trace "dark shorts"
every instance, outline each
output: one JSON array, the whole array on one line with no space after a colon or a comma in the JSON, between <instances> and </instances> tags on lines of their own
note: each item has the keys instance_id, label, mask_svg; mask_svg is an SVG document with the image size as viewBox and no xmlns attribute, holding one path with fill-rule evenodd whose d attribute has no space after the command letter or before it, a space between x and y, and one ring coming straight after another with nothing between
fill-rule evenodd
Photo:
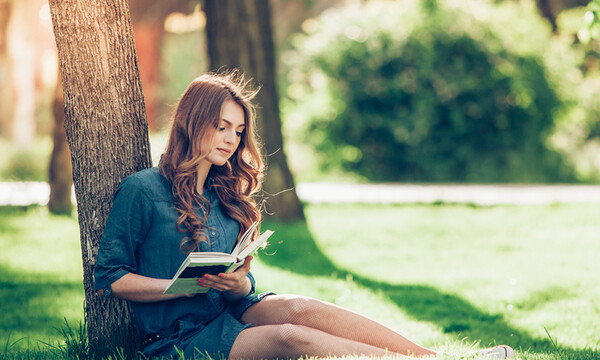
<instances>
[{"instance_id":1,"label":"dark shorts","mask_svg":"<svg viewBox=\"0 0 600 360\"><path fill-rule=\"evenodd\" d=\"M173 335L145 346L143 353L148 357L157 357L176 358L177 351L182 351L187 359L198 359L209 355L213 359L227 359L233 344L240 332L250 326L241 322L241 317L248 308L262 300L266 296L274 294L269 292L249 296L228 305L223 312L210 322L206 324L196 324L185 321L179 321L178 327Z\"/></svg>"}]
</instances>

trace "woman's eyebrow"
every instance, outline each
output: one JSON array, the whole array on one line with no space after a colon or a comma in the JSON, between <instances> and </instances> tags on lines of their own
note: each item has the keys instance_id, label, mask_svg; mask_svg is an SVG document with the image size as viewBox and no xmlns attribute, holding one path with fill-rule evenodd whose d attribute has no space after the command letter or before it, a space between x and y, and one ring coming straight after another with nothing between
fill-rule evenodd
<instances>
[{"instance_id":1,"label":"woman's eyebrow","mask_svg":"<svg viewBox=\"0 0 600 360\"><path fill-rule=\"evenodd\" d=\"M222 118L222 121L226 122L228 125L233 126L233 123L228 120L224 118ZM241 124L237 126L238 128L243 127L245 127L245 124L241 123L243 124Z\"/></svg>"}]
</instances>

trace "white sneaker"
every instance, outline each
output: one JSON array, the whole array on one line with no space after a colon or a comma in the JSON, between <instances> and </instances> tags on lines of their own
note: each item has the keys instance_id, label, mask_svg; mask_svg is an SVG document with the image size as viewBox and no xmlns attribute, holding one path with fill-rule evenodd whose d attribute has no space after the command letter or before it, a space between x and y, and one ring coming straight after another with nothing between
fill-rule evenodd
<instances>
[{"instance_id":1,"label":"white sneaker","mask_svg":"<svg viewBox=\"0 0 600 360\"><path fill-rule=\"evenodd\" d=\"M509 359L514 357L514 350L510 347L506 345L500 345L495 347L478 351L477 350L477 355L482 358L491 360L494 359Z\"/></svg>"}]
</instances>

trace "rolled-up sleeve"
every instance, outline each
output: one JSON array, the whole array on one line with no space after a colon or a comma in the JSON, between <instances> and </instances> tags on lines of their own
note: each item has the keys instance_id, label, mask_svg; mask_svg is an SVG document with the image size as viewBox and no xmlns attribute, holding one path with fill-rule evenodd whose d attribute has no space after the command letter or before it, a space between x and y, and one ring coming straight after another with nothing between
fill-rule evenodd
<instances>
[{"instance_id":1,"label":"rolled-up sleeve","mask_svg":"<svg viewBox=\"0 0 600 360\"><path fill-rule=\"evenodd\" d=\"M152 203L148 197L142 181L134 175L125 179L115 192L113 205L109 214L100 243L94 274L95 284L95 291L103 290L104 296L108 297L111 293L111 284L128 273L135 273L138 267L136 256L136 250L143 241L149 231L152 208Z\"/></svg>"},{"instance_id":2,"label":"rolled-up sleeve","mask_svg":"<svg viewBox=\"0 0 600 360\"><path fill-rule=\"evenodd\" d=\"M247 276L249 279L251 284L251 288L249 294L248 292L247 296L255 294L255 279L253 275L249 272L247 275Z\"/></svg>"}]
</instances>

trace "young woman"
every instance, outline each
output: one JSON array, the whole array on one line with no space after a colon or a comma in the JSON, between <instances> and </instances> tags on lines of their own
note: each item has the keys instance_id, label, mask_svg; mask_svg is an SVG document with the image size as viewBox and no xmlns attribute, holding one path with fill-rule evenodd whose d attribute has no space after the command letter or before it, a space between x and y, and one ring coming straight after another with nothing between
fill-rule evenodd
<instances>
[{"instance_id":1,"label":"young woman","mask_svg":"<svg viewBox=\"0 0 600 360\"><path fill-rule=\"evenodd\" d=\"M237 359L281 358L307 356L340 356L354 354L374 356L420 357L437 355L435 351L422 347L379 323L329 303L299 296L254 293L254 279L250 272L251 257L234 273L203 276L198 285L212 289L204 294L168 295L162 294L189 251L212 251L231 252L240 235L255 221L260 221L261 215L254 197L260 187L264 165L254 134L255 113L251 101L256 93L247 90L242 76L234 74L222 75L202 75L190 84L177 106L167 147L158 167L142 171L125 179L115 193L114 204L104 230L95 271L95 288L100 295L113 296L131 301L139 331L144 340L144 355L172 357L180 349L188 358L199 355ZM503 346L485 350L486 358L506 358L512 355L512 349Z\"/></svg>"}]
</instances>

